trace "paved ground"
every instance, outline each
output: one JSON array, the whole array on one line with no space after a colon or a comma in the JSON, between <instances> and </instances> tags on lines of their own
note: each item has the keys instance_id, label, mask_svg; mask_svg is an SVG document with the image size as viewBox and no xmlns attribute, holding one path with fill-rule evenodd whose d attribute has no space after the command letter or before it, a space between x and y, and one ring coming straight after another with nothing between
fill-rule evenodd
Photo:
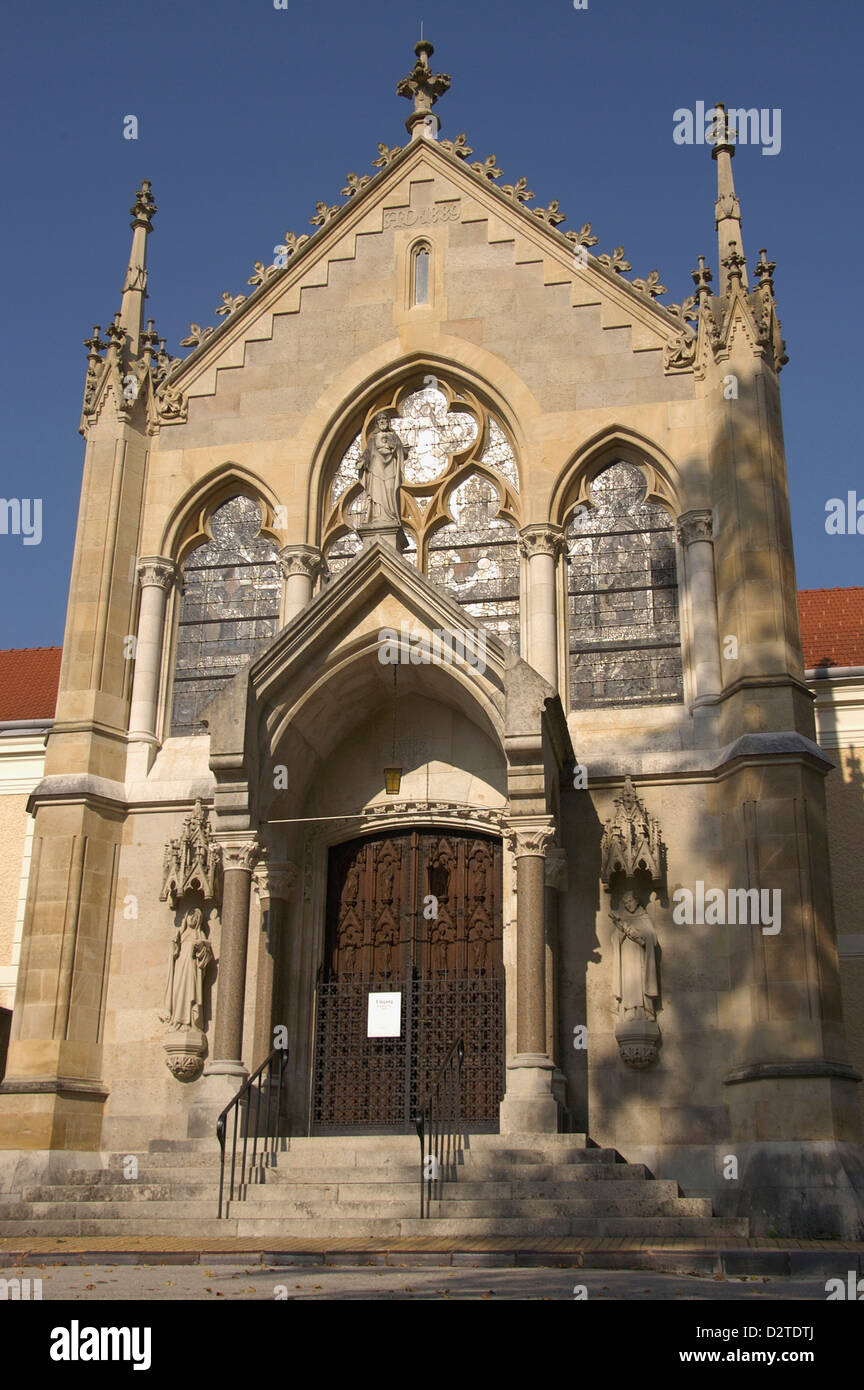
<instances>
[{"instance_id":1,"label":"paved ground","mask_svg":"<svg viewBox=\"0 0 864 1390\"><path fill-rule=\"evenodd\" d=\"M365 1268L358 1266L265 1267L203 1262L199 1265L127 1265L57 1266L32 1264L2 1269L2 1278L42 1279L42 1300L96 1301L251 1300L389 1300L408 1301L469 1300L574 1300L574 1286L585 1286L588 1300L681 1301L760 1300L826 1300L825 1278L701 1277L627 1271L527 1268Z\"/></svg>"}]
</instances>

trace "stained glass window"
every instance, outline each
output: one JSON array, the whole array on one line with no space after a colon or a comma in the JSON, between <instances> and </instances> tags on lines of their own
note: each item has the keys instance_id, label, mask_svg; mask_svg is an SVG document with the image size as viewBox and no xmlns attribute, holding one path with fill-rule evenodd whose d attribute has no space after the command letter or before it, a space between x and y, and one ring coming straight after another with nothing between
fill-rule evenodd
<instances>
[{"instance_id":1,"label":"stained glass window","mask_svg":"<svg viewBox=\"0 0 864 1390\"><path fill-rule=\"evenodd\" d=\"M642 471L632 463L618 462L601 472L589 489L593 506L577 508L568 530L569 563L569 654L571 703L574 707L641 705L682 700L682 671L674 532L671 516L661 505L646 501L647 486Z\"/></svg>"},{"instance_id":2,"label":"stained glass window","mask_svg":"<svg viewBox=\"0 0 864 1390\"><path fill-rule=\"evenodd\" d=\"M183 564L182 591L176 648L171 735L205 733L198 723L203 707L221 691L255 648L275 634L278 624L282 581L275 541L261 535L262 513L259 505L245 496L235 496L217 508L209 520L213 539L195 549Z\"/></svg>"},{"instance_id":3,"label":"stained glass window","mask_svg":"<svg viewBox=\"0 0 864 1390\"><path fill-rule=\"evenodd\" d=\"M511 443L498 421L469 393L458 394L431 374L421 388L403 395L396 410L388 410L392 427L405 447L402 483L403 529L410 543L402 558L421 566L431 581L444 589L484 626L519 650L519 561L517 543L519 472ZM342 572L362 548L357 529L363 515L364 495L358 484L358 468L362 450L362 436L358 434L342 456L329 489L329 516L325 523L323 544L331 578Z\"/></svg>"},{"instance_id":4,"label":"stained glass window","mask_svg":"<svg viewBox=\"0 0 864 1390\"><path fill-rule=\"evenodd\" d=\"M499 494L489 480L478 474L473 474L456 488L450 499L450 509L455 520L437 530L430 539L428 550L428 578L447 592L489 631L519 650L519 562L517 534L512 524L499 515Z\"/></svg>"}]
</instances>

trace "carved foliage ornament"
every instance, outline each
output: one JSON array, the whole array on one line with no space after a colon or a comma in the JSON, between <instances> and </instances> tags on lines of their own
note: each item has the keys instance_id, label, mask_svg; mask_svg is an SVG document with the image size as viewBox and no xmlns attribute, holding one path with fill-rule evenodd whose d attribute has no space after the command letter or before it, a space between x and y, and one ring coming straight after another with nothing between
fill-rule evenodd
<instances>
[{"instance_id":1,"label":"carved foliage ornament","mask_svg":"<svg viewBox=\"0 0 864 1390\"><path fill-rule=\"evenodd\" d=\"M279 552L279 561L283 575L287 579L297 575L308 579L313 580L326 569L321 552L316 548L308 547L287 547Z\"/></svg>"},{"instance_id":2,"label":"carved foliage ornament","mask_svg":"<svg viewBox=\"0 0 864 1390\"><path fill-rule=\"evenodd\" d=\"M679 541L684 545L689 545L697 541L711 541L713 537L713 513L707 509L696 509L682 514L678 520L676 530Z\"/></svg>"},{"instance_id":3,"label":"carved foliage ornament","mask_svg":"<svg viewBox=\"0 0 864 1390\"><path fill-rule=\"evenodd\" d=\"M523 856L545 856L548 848L555 841L556 829L553 817L527 817L519 820L511 820L507 826L506 833L509 848L517 859Z\"/></svg>"},{"instance_id":4,"label":"carved foliage ornament","mask_svg":"<svg viewBox=\"0 0 864 1390\"><path fill-rule=\"evenodd\" d=\"M529 560L538 555L545 555L557 558L568 553L567 539L562 528L551 524L538 523L523 528L519 534L519 552Z\"/></svg>"}]
</instances>

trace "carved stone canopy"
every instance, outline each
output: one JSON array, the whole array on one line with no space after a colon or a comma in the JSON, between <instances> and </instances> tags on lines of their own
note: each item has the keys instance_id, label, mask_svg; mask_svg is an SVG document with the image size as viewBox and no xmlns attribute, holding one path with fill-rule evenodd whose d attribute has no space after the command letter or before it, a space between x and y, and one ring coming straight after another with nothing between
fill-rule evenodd
<instances>
[{"instance_id":1,"label":"carved stone canopy","mask_svg":"<svg viewBox=\"0 0 864 1390\"><path fill-rule=\"evenodd\" d=\"M659 823L647 810L635 791L630 777L626 777L623 791L615 800L615 814L605 823L601 846L602 863L601 876L606 892L610 891L613 877L620 874L629 879L650 877L652 890L662 894L665 890L666 868L666 854Z\"/></svg>"},{"instance_id":2,"label":"carved stone canopy","mask_svg":"<svg viewBox=\"0 0 864 1390\"><path fill-rule=\"evenodd\" d=\"M206 900L215 901L221 897L221 850L213 841L207 813L201 800L197 798L193 811L186 817L179 839L172 839L165 846L163 869L164 879L159 901L169 901L173 909L188 893L201 893Z\"/></svg>"}]
</instances>

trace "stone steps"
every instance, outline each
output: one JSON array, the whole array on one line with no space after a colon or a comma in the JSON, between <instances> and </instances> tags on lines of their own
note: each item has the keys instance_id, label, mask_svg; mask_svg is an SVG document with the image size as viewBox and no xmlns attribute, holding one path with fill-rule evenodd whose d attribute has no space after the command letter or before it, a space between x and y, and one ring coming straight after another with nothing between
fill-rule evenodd
<instances>
[{"instance_id":1,"label":"stone steps","mask_svg":"<svg viewBox=\"0 0 864 1390\"><path fill-rule=\"evenodd\" d=\"M233 1216L226 1219L198 1218L184 1228L200 1237L240 1237L279 1240L293 1238L316 1240L388 1239L400 1236L473 1239L488 1237L527 1237L646 1238L657 1240L691 1238L713 1240L729 1236L739 1237L748 1235L747 1221L728 1218L669 1217L493 1218L444 1218L422 1221L416 1218L377 1219L352 1217L305 1219L255 1219ZM170 1241L180 1234L176 1219L140 1218L130 1219L34 1219L3 1220L3 1236L83 1237L106 1236L122 1240L128 1236L146 1236Z\"/></svg>"},{"instance_id":2,"label":"stone steps","mask_svg":"<svg viewBox=\"0 0 864 1390\"><path fill-rule=\"evenodd\" d=\"M653 1179L643 1164L627 1165L613 1149L589 1146L583 1135L470 1136L454 1181L444 1185L442 1199L432 1203L430 1219L419 1221L419 1144L413 1136L302 1137L283 1140L275 1159L267 1155L226 1209L226 1218L218 1220L219 1152L213 1140L157 1140L139 1155L137 1179L124 1178L129 1154L102 1154L99 1169L57 1167L40 1181L31 1175L19 1193L0 1193L0 1235L151 1237L202 1236L321 1239L441 1236L458 1238L568 1236L635 1238L715 1237L748 1234L746 1221L712 1218L709 1199L681 1196L676 1182Z\"/></svg>"},{"instance_id":3,"label":"stone steps","mask_svg":"<svg viewBox=\"0 0 864 1390\"><path fill-rule=\"evenodd\" d=\"M666 1193L654 1194L648 1184L645 1192L597 1201L592 1197L573 1198L495 1197L487 1195L463 1198L447 1197L434 1205L435 1217L447 1215L457 1220L491 1217L536 1219L574 1217L711 1217L711 1203L701 1198L683 1198ZM364 1196L348 1187L309 1188L304 1195L290 1195L268 1202L252 1197L231 1203L230 1215L252 1220L291 1221L299 1217L324 1220L338 1216L365 1218L412 1218L418 1215L418 1190L396 1194L388 1186ZM26 1197L20 1202L0 1203L0 1221L26 1219L85 1220L89 1218L119 1220L133 1219L146 1213L148 1219L183 1221L205 1219L216 1214L215 1197L201 1194L184 1198L171 1192L150 1200L143 1192L139 1198L66 1200L56 1194Z\"/></svg>"},{"instance_id":4,"label":"stone steps","mask_svg":"<svg viewBox=\"0 0 864 1390\"><path fill-rule=\"evenodd\" d=\"M588 1186L557 1179L543 1182L503 1180L478 1181L468 1177L445 1186L445 1201L507 1200L559 1200L589 1202L596 1207L610 1203L643 1203L647 1200L680 1200L677 1183L669 1181L648 1182L637 1177L631 1181L595 1182ZM245 1201L281 1206L294 1201L375 1201L385 1194L390 1198L415 1202L419 1200L419 1180L377 1183L347 1178L337 1179L329 1172L323 1182L320 1171L315 1181L296 1182L291 1177L276 1184L251 1184L245 1191ZM153 1183L146 1181L96 1184L71 1183L36 1186L22 1189L19 1200L24 1203L67 1202L107 1202L213 1200L213 1183ZM5 1201L0 1195L0 1213Z\"/></svg>"}]
</instances>

